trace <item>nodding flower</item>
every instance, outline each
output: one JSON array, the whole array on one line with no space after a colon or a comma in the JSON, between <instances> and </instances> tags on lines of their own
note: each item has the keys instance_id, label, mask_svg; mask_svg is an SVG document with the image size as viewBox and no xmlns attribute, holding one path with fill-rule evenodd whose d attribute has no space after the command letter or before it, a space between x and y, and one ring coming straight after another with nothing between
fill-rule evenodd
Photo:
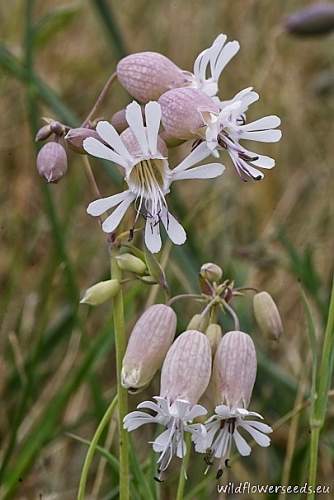
<instances>
[{"instance_id":1,"label":"nodding flower","mask_svg":"<svg viewBox=\"0 0 334 500\"><path fill-rule=\"evenodd\" d=\"M223 468L228 465L233 441L241 455L246 456L251 453L251 448L239 430L246 431L260 446L265 447L270 446L270 439L267 434L272 432L271 427L253 418L262 419L260 414L247 410L255 381L257 364L255 348L251 337L247 334L240 331L232 331L225 334L220 342L214 358L212 379L214 383L216 403L215 414L205 422L206 432L198 433L193 437L196 451L203 453L208 453L211 458L219 459L219 469L217 477L221 475Z\"/></svg>"},{"instance_id":2,"label":"nodding flower","mask_svg":"<svg viewBox=\"0 0 334 500\"><path fill-rule=\"evenodd\" d=\"M218 88L218 82L221 74L226 66L239 50L240 46L238 42L234 41L226 43L227 36L221 33L214 41L211 46L202 51L195 60L193 72L184 71L175 64L168 57L156 52L142 52L129 55L125 57L118 63L116 71L118 79L121 84L128 92L132 97L143 103L147 103L151 100L157 100L164 93L169 90L174 88L187 87L198 89L211 97L217 96Z\"/></svg>"},{"instance_id":3,"label":"nodding flower","mask_svg":"<svg viewBox=\"0 0 334 500\"><path fill-rule=\"evenodd\" d=\"M123 358L121 379L123 386L133 392L143 387L147 386L155 374L161 367L164 359L175 337L177 320L176 315L172 308L163 304L155 304L148 308L140 317L136 323L131 333L124 358Z\"/></svg>"},{"instance_id":4,"label":"nodding flower","mask_svg":"<svg viewBox=\"0 0 334 500\"><path fill-rule=\"evenodd\" d=\"M259 99L259 95L250 87L237 93L232 99L227 101L215 102L200 90L186 88L169 90L158 99L162 110L162 124L169 137L205 143L213 156L218 158L220 153L226 151L229 155L239 176L244 180L261 180L265 175L257 168L270 169L276 165L274 159L248 150L240 143L242 139L267 143L276 142L281 139L281 131L276 129L282 121L275 115L266 116L250 123L246 122L246 113L250 104Z\"/></svg>"},{"instance_id":5,"label":"nodding flower","mask_svg":"<svg viewBox=\"0 0 334 500\"><path fill-rule=\"evenodd\" d=\"M167 147L159 135L159 131L161 116L161 108L157 102L149 102L145 107L145 126L140 104L133 102L126 107L126 119L129 126L120 136L108 121L97 122L96 130L102 141L91 137L84 140L83 145L86 152L94 156L108 160L119 165L123 170L128 189L120 193L93 201L87 208L89 215L100 216L111 208L118 207L103 221L102 230L110 234L116 230L131 204L135 205L137 213L134 224L141 213L146 220L145 229L145 243L149 250L154 253L158 252L161 247L160 224L161 222L173 243L179 245L184 243L186 239L186 233L182 226L168 210L166 196L170 191L170 186L174 181L188 179L210 179L221 175L225 168L219 163L206 164L192 168L196 164L207 158L210 153L204 144L199 146L174 168L170 170L167 154Z\"/></svg>"},{"instance_id":6,"label":"nodding flower","mask_svg":"<svg viewBox=\"0 0 334 500\"><path fill-rule=\"evenodd\" d=\"M151 410L153 415L146 412L137 410L127 415L124 419L124 426L128 431L132 431L147 423L157 423L167 428L153 442L153 450L160 454L158 461L158 478L166 470L174 455L182 459L186 453L186 444L184 438L184 433L188 432L193 436L201 436L205 431L204 425L197 423L192 423L194 419L205 415L207 410L197 403L208 386L211 374L211 350L208 338L201 332L194 330L188 330L180 335L172 345L168 352L162 367L160 395L154 398L156 402L148 401L139 404L137 408Z\"/></svg>"}]
</instances>

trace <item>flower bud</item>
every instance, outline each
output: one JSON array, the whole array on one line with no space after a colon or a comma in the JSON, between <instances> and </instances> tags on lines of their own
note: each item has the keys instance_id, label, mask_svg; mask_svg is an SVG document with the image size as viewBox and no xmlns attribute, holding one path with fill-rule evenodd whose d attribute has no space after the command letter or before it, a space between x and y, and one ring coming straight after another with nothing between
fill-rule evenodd
<instances>
[{"instance_id":1,"label":"flower bud","mask_svg":"<svg viewBox=\"0 0 334 500\"><path fill-rule=\"evenodd\" d=\"M88 304L94 306L99 305L105 302L116 295L120 289L120 285L119 281L115 279L103 281L92 286L86 290L84 295L80 302L80 303L84 304Z\"/></svg>"},{"instance_id":2,"label":"flower bud","mask_svg":"<svg viewBox=\"0 0 334 500\"><path fill-rule=\"evenodd\" d=\"M188 140L194 137L198 137L202 134L201 129L206 125L202 115L209 112L219 113L218 105L208 96L199 90L191 88L177 88L164 93L159 99L159 103L161 107L162 115L162 124L166 132L169 137L174 137L179 139Z\"/></svg>"},{"instance_id":3,"label":"flower bud","mask_svg":"<svg viewBox=\"0 0 334 500\"><path fill-rule=\"evenodd\" d=\"M143 275L145 273L146 269L146 264L139 258L129 253L125 253L116 257L117 262L119 267L124 271L127 271L132 272L139 275Z\"/></svg>"},{"instance_id":4,"label":"flower bud","mask_svg":"<svg viewBox=\"0 0 334 500\"><path fill-rule=\"evenodd\" d=\"M201 277L202 277L212 283L220 281L223 275L223 272L221 268L217 265L213 263L206 263L201 266L200 273Z\"/></svg>"},{"instance_id":5,"label":"flower bud","mask_svg":"<svg viewBox=\"0 0 334 500\"><path fill-rule=\"evenodd\" d=\"M196 404L206 389L209 383L211 374L211 350L208 338L201 332L194 330L188 330L181 334L175 341L169 350L163 364L161 376L161 388L160 393L161 397L169 398L172 403L177 399L183 399L193 404Z\"/></svg>"},{"instance_id":6,"label":"flower bud","mask_svg":"<svg viewBox=\"0 0 334 500\"><path fill-rule=\"evenodd\" d=\"M263 291L254 295L253 304L253 308L256 321L262 333L268 337L273 339L278 340L283 332L283 327L281 318L277 307L273 299L270 294L265 291Z\"/></svg>"},{"instance_id":7,"label":"flower bud","mask_svg":"<svg viewBox=\"0 0 334 500\"><path fill-rule=\"evenodd\" d=\"M37 132L35 138L35 140L36 142L45 140L53 133L51 128L50 124L49 124L42 126Z\"/></svg>"},{"instance_id":8,"label":"flower bud","mask_svg":"<svg viewBox=\"0 0 334 500\"><path fill-rule=\"evenodd\" d=\"M294 13L287 17L284 23L284 28L290 33L299 36L308 36L325 35L334 30L334 5L331 3L317 3L309 6Z\"/></svg>"},{"instance_id":9,"label":"flower bud","mask_svg":"<svg viewBox=\"0 0 334 500\"><path fill-rule=\"evenodd\" d=\"M66 142L73 151L80 154L87 154L83 147L83 142L86 138L91 137L95 138L103 142L96 131L96 130L88 128L79 127L79 128L70 129L65 138Z\"/></svg>"},{"instance_id":10,"label":"flower bud","mask_svg":"<svg viewBox=\"0 0 334 500\"><path fill-rule=\"evenodd\" d=\"M207 329L205 333L209 340L211 348L212 354L213 355L214 355L216 351L222 337L222 330L219 324L210 324Z\"/></svg>"},{"instance_id":11,"label":"flower bud","mask_svg":"<svg viewBox=\"0 0 334 500\"><path fill-rule=\"evenodd\" d=\"M204 332L208 326L208 317L207 315L195 314L191 319L187 326L187 330L197 330L201 332Z\"/></svg>"},{"instance_id":12,"label":"flower bud","mask_svg":"<svg viewBox=\"0 0 334 500\"><path fill-rule=\"evenodd\" d=\"M257 364L255 347L251 337L247 334L240 331L230 331L223 336L219 344L215 355L213 367L213 374L216 391L216 400L217 404L225 404L230 407L239 407L247 408L249 404L256 376Z\"/></svg>"},{"instance_id":13,"label":"flower bud","mask_svg":"<svg viewBox=\"0 0 334 500\"><path fill-rule=\"evenodd\" d=\"M127 110L123 109L117 112L113 115L111 119L111 123L114 127L118 133L119 133L123 132L127 127L128 129L128 124L126 118L126 111Z\"/></svg>"},{"instance_id":14,"label":"flower bud","mask_svg":"<svg viewBox=\"0 0 334 500\"><path fill-rule=\"evenodd\" d=\"M165 92L170 89L182 86L187 83L187 78L186 74L164 55L154 52L142 52L127 56L120 61L117 66L117 76L120 83L128 92L133 97L139 101L145 103L156 100Z\"/></svg>"},{"instance_id":15,"label":"flower bud","mask_svg":"<svg viewBox=\"0 0 334 500\"><path fill-rule=\"evenodd\" d=\"M123 387L133 389L139 389L147 385L161 366L168 350L172 343L175 335L177 322L176 315L171 307L161 304L157 304L148 308L142 315L136 323L131 333L123 361L121 377Z\"/></svg>"},{"instance_id":16,"label":"flower bud","mask_svg":"<svg viewBox=\"0 0 334 500\"><path fill-rule=\"evenodd\" d=\"M45 178L49 182L55 183L58 181L64 176L67 171L67 157L66 152L63 146L56 142L48 142L40 149L37 158L37 169L40 175Z\"/></svg>"}]
</instances>

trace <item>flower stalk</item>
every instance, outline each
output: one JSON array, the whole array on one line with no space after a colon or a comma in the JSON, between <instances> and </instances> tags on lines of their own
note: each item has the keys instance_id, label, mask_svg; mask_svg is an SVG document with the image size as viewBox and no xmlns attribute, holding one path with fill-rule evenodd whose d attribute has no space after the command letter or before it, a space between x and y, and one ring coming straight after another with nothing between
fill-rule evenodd
<instances>
[{"instance_id":1,"label":"flower stalk","mask_svg":"<svg viewBox=\"0 0 334 500\"><path fill-rule=\"evenodd\" d=\"M324 338L320 364L318 369L316 397L312 405L310 421L311 433L310 451L309 472L308 485L315 491L317 476L317 468L318 462L320 434L324 424L326 415L328 398L328 393L333 371L334 347L334 278L333 280L327 323ZM307 497L311 499L315 498L315 493L309 493Z\"/></svg>"},{"instance_id":2,"label":"flower stalk","mask_svg":"<svg viewBox=\"0 0 334 500\"><path fill-rule=\"evenodd\" d=\"M120 464L119 481L119 500L129 500L129 474L128 437L127 433L123 427L123 420L128 410L127 390L121 386L121 376L122 362L126 348L124 310L122 288L114 297L112 301L116 357L117 390L118 400L118 420L119 442L119 460ZM122 272L118 265L113 249L111 249L111 274L113 279L122 280Z\"/></svg>"}]
</instances>

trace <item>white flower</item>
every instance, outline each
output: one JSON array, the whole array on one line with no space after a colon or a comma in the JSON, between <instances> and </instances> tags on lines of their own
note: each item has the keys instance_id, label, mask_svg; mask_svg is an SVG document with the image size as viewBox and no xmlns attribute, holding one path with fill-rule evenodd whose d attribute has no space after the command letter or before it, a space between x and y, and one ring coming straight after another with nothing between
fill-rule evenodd
<instances>
[{"instance_id":1,"label":"white flower","mask_svg":"<svg viewBox=\"0 0 334 500\"><path fill-rule=\"evenodd\" d=\"M206 433L193 435L193 440L195 444L195 450L201 453L204 453L210 450L210 455L221 460L222 465L229 459L233 440L241 456L248 456L251 452L251 448L244 437L240 434L239 429L244 429L261 447L268 447L270 444L270 438L266 435L272 432L272 428L264 423L252 419L248 420L247 417L252 417L263 418L260 414L249 411L243 408L230 408L225 405L220 405L215 408L216 414L205 423Z\"/></svg>"},{"instance_id":2,"label":"white flower","mask_svg":"<svg viewBox=\"0 0 334 500\"><path fill-rule=\"evenodd\" d=\"M221 109L219 113L201 113L206 124L204 131L206 143L214 156L218 157L218 151L225 148L229 154L238 173L243 180L251 179L260 180L265 176L256 167L267 169L271 169L275 166L275 162L272 158L252 152L247 149L238 142L243 139L262 142L266 143L277 142L281 139L281 131L276 129L281 123L280 118L275 115L267 116L246 124L246 112L250 104L258 100L259 95L250 87L241 91L229 101L223 101L219 104Z\"/></svg>"},{"instance_id":3,"label":"white flower","mask_svg":"<svg viewBox=\"0 0 334 500\"><path fill-rule=\"evenodd\" d=\"M84 140L84 150L94 156L114 162L121 166L124 171L124 177L129 189L121 193L93 201L88 207L87 212L94 216L99 216L113 207L118 207L103 222L102 229L108 233L115 231L132 202L136 203L137 216L143 212L146 219L145 234L145 242L150 251L157 252L161 249L161 241L159 224L161 221L169 237L176 244L183 244L186 239L186 234L180 223L169 213L165 197L169 191L171 183L177 180L190 179L205 179L217 177L223 173L224 169L222 165L215 163L189 168L207 157L209 153L204 143L193 151L175 168L171 171L166 157L159 151L158 147L162 142L158 135L161 116L161 108L157 102L149 102L145 107L145 127L140 105L133 101L126 109L126 118L129 128L120 136L111 124L106 121L100 121L97 125L96 129L104 144L95 138L88 138ZM123 138L128 130L135 141L132 148L126 147Z\"/></svg>"},{"instance_id":4,"label":"white flower","mask_svg":"<svg viewBox=\"0 0 334 500\"><path fill-rule=\"evenodd\" d=\"M153 398L158 402L146 401L141 403L137 406L138 410L142 408L154 411L155 415L151 415L142 411L134 411L125 416L123 423L125 428L130 432L145 424L152 423L163 425L166 429L153 442L153 450L161 455L158 460L158 472L160 473L166 470L174 455L182 459L186 453L186 446L184 438L184 432L190 432L195 440L206 433L203 424L190 424L197 417L206 415L207 411L203 406L197 404L193 404L183 399L177 399L171 403L169 399L157 396Z\"/></svg>"},{"instance_id":5,"label":"white flower","mask_svg":"<svg viewBox=\"0 0 334 500\"><path fill-rule=\"evenodd\" d=\"M217 96L218 88L218 82L221 74L225 67L240 49L240 44L236 41L229 42L225 44L227 36L221 33L214 41L210 47L202 51L195 60L193 71L193 75L190 75L191 87L199 89L211 97Z\"/></svg>"}]
</instances>

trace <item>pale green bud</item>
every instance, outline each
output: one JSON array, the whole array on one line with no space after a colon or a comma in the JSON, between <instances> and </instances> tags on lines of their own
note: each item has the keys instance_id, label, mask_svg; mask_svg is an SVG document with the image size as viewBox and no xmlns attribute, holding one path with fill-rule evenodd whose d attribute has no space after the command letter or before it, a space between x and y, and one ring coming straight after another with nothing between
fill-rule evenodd
<instances>
[{"instance_id":1,"label":"pale green bud","mask_svg":"<svg viewBox=\"0 0 334 500\"><path fill-rule=\"evenodd\" d=\"M210 344L212 352L212 355L214 355L217 349L217 348L222 336L222 330L219 324L210 324L206 330L206 336L208 337Z\"/></svg>"},{"instance_id":2,"label":"pale green bud","mask_svg":"<svg viewBox=\"0 0 334 500\"><path fill-rule=\"evenodd\" d=\"M92 305L94 306L99 305L105 302L116 295L120 289L120 285L119 281L115 279L110 280L102 281L92 286L86 290L84 296L79 303Z\"/></svg>"},{"instance_id":3,"label":"pale green bud","mask_svg":"<svg viewBox=\"0 0 334 500\"><path fill-rule=\"evenodd\" d=\"M273 299L270 294L265 291L263 291L254 295L253 304L253 308L256 321L262 333L268 337L273 339L278 340L283 332L283 327L281 317L277 307Z\"/></svg>"},{"instance_id":4,"label":"pale green bud","mask_svg":"<svg viewBox=\"0 0 334 500\"><path fill-rule=\"evenodd\" d=\"M208 320L207 315L203 316L200 314L195 314L191 319L187 326L187 330L196 330L201 332L205 331L208 325Z\"/></svg>"},{"instance_id":5,"label":"pale green bud","mask_svg":"<svg viewBox=\"0 0 334 500\"><path fill-rule=\"evenodd\" d=\"M124 253L115 257L117 261L118 265L123 271L127 271L132 272L139 275L143 275L146 271L146 264L139 258L129 253Z\"/></svg>"},{"instance_id":6,"label":"pale green bud","mask_svg":"<svg viewBox=\"0 0 334 500\"><path fill-rule=\"evenodd\" d=\"M223 272L221 268L217 265L213 263L206 263L201 266L200 275L205 279L212 283L212 282L216 282L220 281L223 275Z\"/></svg>"}]
</instances>

